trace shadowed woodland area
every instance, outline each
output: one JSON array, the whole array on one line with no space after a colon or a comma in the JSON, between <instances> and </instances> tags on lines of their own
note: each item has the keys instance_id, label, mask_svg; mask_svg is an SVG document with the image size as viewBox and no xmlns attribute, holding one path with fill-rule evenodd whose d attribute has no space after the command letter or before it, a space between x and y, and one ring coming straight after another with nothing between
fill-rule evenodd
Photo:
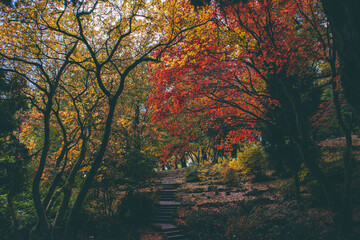
<instances>
[{"instance_id":1,"label":"shadowed woodland area","mask_svg":"<svg viewBox=\"0 0 360 240\"><path fill-rule=\"evenodd\" d=\"M360 234L360 25L357 0L132 0L128 1L96 0L38 0L0 0L0 239L120 239L131 240L192 239L196 240L322 239L332 240L357 239Z\"/></svg>"}]
</instances>

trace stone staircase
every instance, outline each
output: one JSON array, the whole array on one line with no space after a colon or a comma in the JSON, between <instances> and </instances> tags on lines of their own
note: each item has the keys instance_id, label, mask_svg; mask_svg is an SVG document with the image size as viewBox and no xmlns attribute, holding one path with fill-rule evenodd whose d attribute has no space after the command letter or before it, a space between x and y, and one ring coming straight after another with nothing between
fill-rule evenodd
<instances>
[{"instance_id":1,"label":"stone staircase","mask_svg":"<svg viewBox=\"0 0 360 240\"><path fill-rule=\"evenodd\" d=\"M159 201L159 207L158 207L153 220L152 223L160 228L161 232L166 234L167 239L176 240L187 240L184 233L182 229L178 227L173 219L174 214L177 208L181 204L175 201L175 194L180 184L168 183L164 183L160 185L162 185L162 189L158 191Z\"/></svg>"}]
</instances>

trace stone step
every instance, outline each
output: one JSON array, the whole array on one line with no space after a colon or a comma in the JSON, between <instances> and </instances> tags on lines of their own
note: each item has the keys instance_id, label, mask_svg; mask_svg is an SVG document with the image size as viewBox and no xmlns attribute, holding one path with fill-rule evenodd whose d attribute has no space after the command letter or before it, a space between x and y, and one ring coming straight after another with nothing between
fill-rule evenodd
<instances>
[{"instance_id":1,"label":"stone step","mask_svg":"<svg viewBox=\"0 0 360 240\"><path fill-rule=\"evenodd\" d=\"M171 221L172 220L171 216L170 218L164 218L156 217L151 221L155 222L166 223Z\"/></svg>"},{"instance_id":2,"label":"stone step","mask_svg":"<svg viewBox=\"0 0 360 240\"><path fill-rule=\"evenodd\" d=\"M156 212L155 217L173 217L173 213L157 213Z\"/></svg>"},{"instance_id":3,"label":"stone step","mask_svg":"<svg viewBox=\"0 0 360 240\"><path fill-rule=\"evenodd\" d=\"M173 220L173 216L180 203L175 201L176 200L175 195L180 184L161 184L162 189L157 191L157 194L159 198L159 205L155 212L155 215L152 221L153 224L157 224L157 226L160 226L161 230L168 237L165 239L182 240L188 240L184 235L183 230L178 228Z\"/></svg>"},{"instance_id":4,"label":"stone step","mask_svg":"<svg viewBox=\"0 0 360 240\"><path fill-rule=\"evenodd\" d=\"M173 216L175 212L155 212L154 215L157 216Z\"/></svg>"},{"instance_id":5,"label":"stone step","mask_svg":"<svg viewBox=\"0 0 360 240\"><path fill-rule=\"evenodd\" d=\"M155 213L154 218L172 218L173 216L173 214L163 214Z\"/></svg>"},{"instance_id":6,"label":"stone step","mask_svg":"<svg viewBox=\"0 0 360 240\"><path fill-rule=\"evenodd\" d=\"M159 204L162 206L178 206L181 204L179 202L173 201L159 201Z\"/></svg>"},{"instance_id":7,"label":"stone step","mask_svg":"<svg viewBox=\"0 0 360 240\"><path fill-rule=\"evenodd\" d=\"M169 214L155 213L154 217L169 217L169 218L173 217L173 214Z\"/></svg>"},{"instance_id":8,"label":"stone step","mask_svg":"<svg viewBox=\"0 0 360 240\"><path fill-rule=\"evenodd\" d=\"M179 206L175 205L159 205L159 210L173 210L177 208ZM163 201L161 202L165 202L167 201Z\"/></svg>"},{"instance_id":9,"label":"stone step","mask_svg":"<svg viewBox=\"0 0 360 240\"><path fill-rule=\"evenodd\" d=\"M176 205L175 207L167 208L168 207L163 208L159 208L155 211L158 212L171 212L172 213L176 211L177 207Z\"/></svg>"},{"instance_id":10,"label":"stone step","mask_svg":"<svg viewBox=\"0 0 360 240\"><path fill-rule=\"evenodd\" d=\"M171 215L165 216L160 216L156 215L155 214L154 219L156 218L157 219L172 219L172 216Z\"/></svg>"},{"instance_id":11,"label":"stone step","mask_svg":"<svg viewBox=\"0 0 360 240\"><path fill-rule=\"evenodd\" d=\"M175 201L159 201L159 206L164 207L173 207L177 205L173 203L179 203ZM170 203L165 203L168 202Z\"/></svg>"},{"instance_id":12,"label":"stone step","mask_svg":"<svg viewBox=\"0 0 360 240\"><path fill-rule=\"evenodd\" d=\"M169 217L171 218L156 217L154 217L152 221L155 222L159 222L163 223L172 222L173 220L173 218Z\"/></svg>"},{"instance_id":13,"label":"stone step","mask_svg":"<svg viewBox=\"0 0 360 240\"><path fill-rule=\"evenodd\" d=\"M163 232L166 233L167 237L168 236L183 235L183 231L179 229L176 230L168 231Z\"/></svg>"},{"instance_id":14,"label":"stone step","mask_svg":"<svg viewBox=\"0 0 360 240\"><path fill-rule=\"evenodd\" d=\"M181 240L179 239L184 240L185 238L185 236L181 234L180 235L168 236L167 235L167 239L171 239L176 240L174 239L179 240Z\"/></svg>"},{"instance_id":15,"label":"stone step","mask_svg":"<svg viewBox=\"0 0 360 240\"><path fill-rule=\"evenodd\" d=\"M157 216L173 216L174 214L174 212L155 212L154 215Z\"/></svg>"},{"instance_id":16,"label":"stone step","mask_svg":"<svg viewBox=\"0 0 360 240\"><path fill-rule=\"evenodd\" d=\"M157 194L160 196L174 196L175 194L176 193L171 193L173 192L169 193L166 192L164 193L161 192Z\"/></svg>"},{"instance_id":17,"label":"stone step","mask_svg":"<svg viewBox=\"0 0 360 240\"><path fill-rule=\"evenodd\" d=\"M162 220L164 219L154 219L150 222L153 224L176 224L170 220L172 219L169 220L169 219Z\"/></svg>"},{"instance_id":18,"label":"stone step","mask_svg":"<svg viewBox=\"0 0 360 240\"><path fill-rule=\"evenodd\" d=\"M178 230L179 228L171 223L167 224L160 224L161 230L161 232L166 233L164 232Z\"/></svg>"},{"instance_id":19,"label":"stone step","mask_svg":"<svg viewBox=\"0 0 360 240\"><path fill-rule=\"evenodd\" d=\"M163 190L175 190L181 185L179 184L163 184L162 187Z\"/></svg>"},{"instance_id":20,"label":"stone step","mask_svg":"<svg viewBox=\"0 0 360 240\"><path fill-rule=\"evenodd\" d=\"M175 196L174 193L161 193L157 195L160 196L169 196L174 197Z\"/></svg>"},{"instance_id":21,"label":"stone step","mask_svg":"<svg viewBox=\"0 0 360 240\"><path fill-rule=\"evenodd\" d=\"M169 212L173 213L177 208L161 208L156 211L157 212Z\"/></svg>"},{"instance_id":22,"label":"stone step","mask_svg":"<svg viewBox=\"0 0 360 240\"><path fill-rule=\"evenodd\" d=\"M159 212L164 213L169 213L173 214L175 212L176 208L172 209L168 209L164 208L166 209L158 209L154 212L158 212L159 214Z\"/></svg>"},{"instance_id":23,"label":"stone step","mask_svg":"<svg viewBox=\"0 0 360 240\"><path fill-rule=\"evenodd\" d=\"M178 191L175 189L160 189L162 190L158 190L158 192L169 193L174 193Z\"/></svg>"},{"instance_id":24,"label":"stone step","mask_svg":"<svg viewBox=\"0 0 360 240\"><path fill-rule=\"evenodd\" d=\"M173 211L177 210L178 207L176 206L173 208L159 208L155 211L162 211L165 212L163 211L167 212L165 211L171 212L175 212Z\"/></svg>"}]
</instances>

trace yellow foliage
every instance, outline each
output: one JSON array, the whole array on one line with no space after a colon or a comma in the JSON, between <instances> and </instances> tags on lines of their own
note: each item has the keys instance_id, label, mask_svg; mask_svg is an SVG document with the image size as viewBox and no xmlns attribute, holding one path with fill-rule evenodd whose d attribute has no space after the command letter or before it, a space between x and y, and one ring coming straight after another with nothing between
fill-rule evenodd
<instances>
[{"instance_id":1,"label":"yellow foliage","mask_svg":"<svg viewBox=\"0 0 360 240\"><path fill-rule=\"evenodd\" d=\"M237 158L235 158L231 159L228 165L229 167L234 169L236 170L240 170L243 175L249 175L253 174L257 175L262 174L264 170L267 166L267 157L264 150L262 146L254 144L246 143L240 150L237 155Z\"/></svg>"}]
</instances>

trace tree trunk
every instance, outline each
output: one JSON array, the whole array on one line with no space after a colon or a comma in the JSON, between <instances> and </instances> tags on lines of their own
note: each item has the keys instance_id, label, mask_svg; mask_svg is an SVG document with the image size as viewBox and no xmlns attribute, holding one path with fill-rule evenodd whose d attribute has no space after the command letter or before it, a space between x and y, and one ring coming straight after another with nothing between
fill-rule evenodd
<instances>
[{"instance_id":1,"label":"tree trunk","mask_svg":"<svg viewBox=\"0 0 360 240\"><path fill-rule=\"evenodd\" d=\"M292 138L296 144L300 154L302 160L306 165L315 178L319 183L323 190L326 196L328 201L328 205L330 209L334 214L334 221L337 226L341 226L344 214L341 201L337 194L336 195L335 187L329 180L319 167L316 156L314 150L309 146L313 146L315 144L311 141L310 134L310 130L307 126L304 116L298 107L298 106L295 102L295 112L297 125L299 136Z\"/></svg>"},{"instance_id":2,"label":"tree trunk","mask_svg":"<svg viewBox=\"0 0 360 240\"><path fill-rule=\"evenodd\" d=\"M181 165L182 168L186 168L187 167L186 162L186 157L185 156L180 159Z\"/></svg>"},{"instance_id":3,"label":"tree trunk","mask_svg":"<svg viewBox=\"0 0 360 240\"><path fill-rule=\"evenodd\" d=\"M324 9L333 30L334 38L334 44L339 56L342 76L342 84L345 96L348 102L351 106L355 115L357 116L358 124L360 123L360 55L360 17L358 5L360 1L356 0L322 0Z\"/></svg>"},{"instance_id":4,"label":"tree trunk","mask_svg":"<svg viewBox=\"0 0 360 240\"><path fill-rule=\"evenodd\" d=\"M311 139L310 130L310 125L309 121L303 111L301 105L300 96L295 93L293 88L286 83L283 79L279 79L280 83L289 102L291 106L291 110L294 115L296 123L291 132L291 136L298 149L301 158L312 174L319 183L323 190L326 196L328 201L328 205L330 209L334 215L334 221L337 226L340 227L342 226L342 221L344 218L344 213L341 200L336 193L334 185L330 183L329 179L325 175L320 168L318 163L317 158L315 151L310 147L315 145Z\"/></svg>"},{"instance_id":5,"label":"tree trunk","mask_svg":"<svg viewBox=\"0 0 360 240\"><path fill-rule=\"evenodd\" d=\"M63 226L64 217L65 213L68 208L69 200L70 202L71 193L75 180L76 175L79 170L80 170L81 166L82 163L85 158L85 156L87 149L87 137L83 136L82 139L82 144L80 153L79 157L71 171L69 176L66 181L62 189L64 195L59 209L56 215L54 226L55 235L57 236L59 235L61 231L59 231Z\"/></svg>"},{"instance_id":6,"label":"tree trunk","mask_svg":"<svg viewBox=\"0 0 360 240\"><path fill-rule=\"evenodd\" d=\"M49 188L47 193L43 201L43 206L46 210L47 213L48 205L55 191L59 184L60 184L64 168L63 168L57 173L56 173L55 177ZM62 155L62 157L63 158L65 154L65 150L64 152L63 149L60 155ZM55 171L57 170L56 168ZM65 165L64 166L65 168Z\"/></svg>"},{"instance_id":7,"label":"tree trunk","mask_svg":"<svg viewBox=\"0 0 360 240\"><path fill-rule=\"evenodd\" d=\"M103 157L105 153L110 136L111 129L117 98L113 98L109 100L109 112L106 121L104 133L101 145L99 150L95 158L91 168L79 193L72 209L68 218L66 225L64 236L64 240L75 239L75 229L76 219L80 210L87 193L91 186L93 180L96 175L99 168L102 162Z\"/></svg>"},{"instance_id":8,"label":"tree trunk","mask_svg":"<svg viewBox=\"0 0 360 240\"><path fill-rule=\"evenodd\" d=\"M346 143L343 155L344 169L344 184L343 203L344 219L342 220L343 224L342 229L344 233L350 233L352 230L352 210L350 198L351 190L352 173L351 164L351 154L352 142L351 133L348 127L344 121L342 115L341 110L338 93L336 90L336 81L334 80L332 84L332 88L334 99L334 103L338 122L342 129L345 135Z\"/></svg>"},{"instance_id":9,"label":"tree trunk","mask_svg":"<svg viewBox=\"0 0 360 240\"><path fill-rule=\"evenodd\" d=\"M314 157L309 154L309 148L308 141L302 141L297 144L301 157L312 174L319 183L323 190L327 198L328 202L329 209L333 212L334 216L333 218L336 226L341 228L343 225L344 213L341 200L338 196L335 191L335 187L324 174L321 170Z\"/></svg>"},{"instance_id":10,"label":"tree trunk","mask_svg":"<svg viewBox=\"0 0 360 240\"><path fill-rule=\"evenodd\" d=\"M43 147L39 165L35 176L33 180L32 187L32 192L33 200L37 216L37 223L35 229L35 233L39 239L49 238L50 230L50 226L48 222L45 210L41 201L40 190L40 185L41 179L45 166L47 156L50 145L50 116L52 105L52 98L53 94L49 94L46 109L44 113L44 145Z\"/></svg>"}]
</instances>

